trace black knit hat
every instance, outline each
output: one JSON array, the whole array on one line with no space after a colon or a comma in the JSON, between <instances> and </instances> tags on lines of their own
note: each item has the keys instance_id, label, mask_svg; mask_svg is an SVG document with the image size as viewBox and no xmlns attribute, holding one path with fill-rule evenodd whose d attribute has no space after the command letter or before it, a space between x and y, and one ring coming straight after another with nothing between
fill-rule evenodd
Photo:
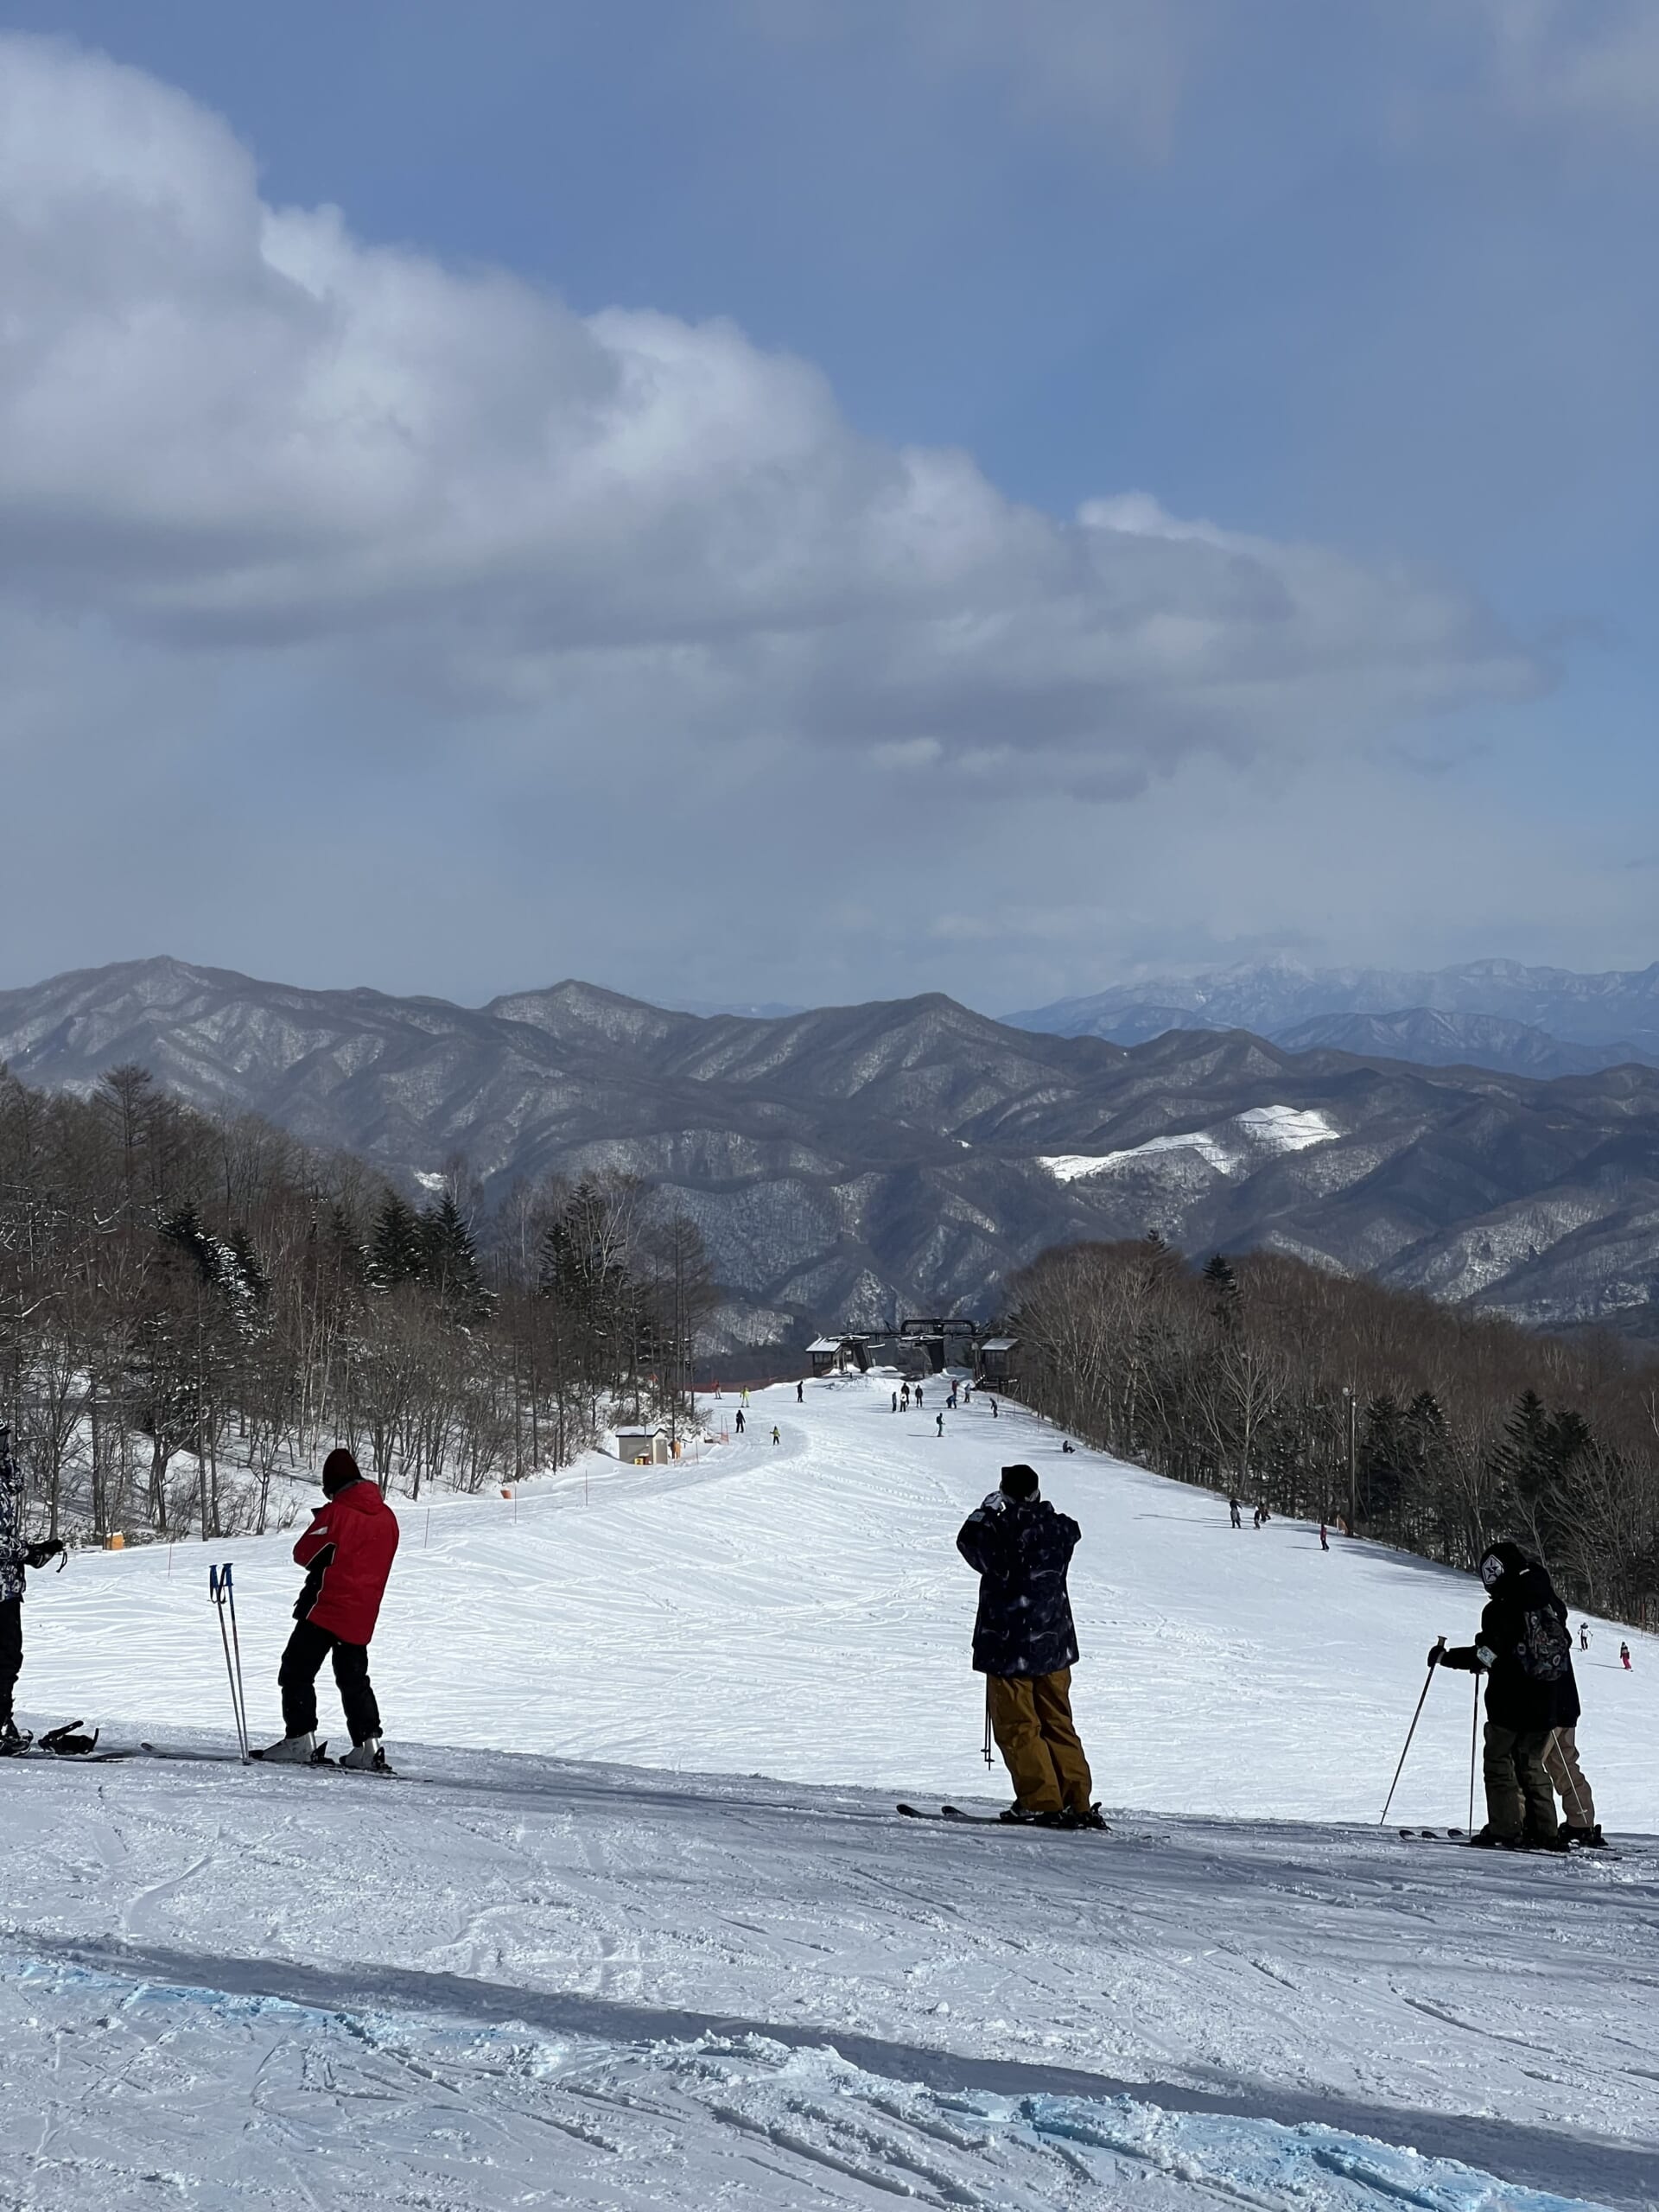
<instances>
[{"instance_id":1,"label":"black knit hat","mask_svg":"<svg viewBox=\"0 0 1659 2212\"><path fill-rule=\"evenodd\" d=\"M361 1478L360 1470L352 1452L345 1447L335 1447L326 1458L321 1474L321 1486L325 1493L331 1497Z\"/></svg>"},{"instance_id":2,"label":"black knit hat","mask_svg":"<svg viewBox=\"0 0 1659 2212\"><path fill-rule=\"evenodd\" d=\"M1016 1500L1025 1501L1035 1498L1039 1491L1039 1478L1034 1470L1027 1464L1019 1463L1003 1467L1001 1471L1001 1488L1004 1494Z\"/></svg>"}]
</instances>

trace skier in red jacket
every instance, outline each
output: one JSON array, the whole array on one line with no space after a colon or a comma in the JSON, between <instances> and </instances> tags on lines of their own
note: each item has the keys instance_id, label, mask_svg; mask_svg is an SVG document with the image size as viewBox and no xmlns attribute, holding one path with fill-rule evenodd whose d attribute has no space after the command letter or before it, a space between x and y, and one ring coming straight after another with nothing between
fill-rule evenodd
<instances>
[{"instance_id":1,"label":"skier in red jacket","mask_svg":"<svg viewBox=\"0 0 1659 2212\"><path fill-rule=\"evenodd\" d=\"M353 1748L340 1763L351 1768L385 1769L379 1713L368 1672L368 1649L398 1541L398 1523L374 1483L364 1479L352 1453L341 1446L328 1453L321 1478L326 1500L294 1548L293 1557L308 1571L279 1670L285 1738L258 1755L268 1761L308 1764L317 1756L315 1679L325 1657L330 1656Z\"/></svg>"}]
</instances>

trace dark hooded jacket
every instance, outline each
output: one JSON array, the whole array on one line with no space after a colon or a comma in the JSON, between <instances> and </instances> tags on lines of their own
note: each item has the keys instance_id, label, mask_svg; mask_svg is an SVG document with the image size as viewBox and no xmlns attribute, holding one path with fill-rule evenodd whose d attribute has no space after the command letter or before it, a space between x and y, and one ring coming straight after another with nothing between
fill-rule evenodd
<instances>
[{"instance_id":1,"label":"dark hooded jacket","mask_svg":"<svg viewBox=\"0 0 1659 2212\"><path fill-rule=\"evenodd\" d=\"M1485 1714L1494 1726L1525 1732L1549 1732L1576 1724L1581 1710L1573 1668L1566 1608L1555 1593L1546 1569L1508 1541L1491 1547L1485 1558L1499 1560L1503 1568L1484 1610L1476 1644L1446 1651L1441 1663L1459 1670L1487 1674Z\"/></svg>"},{"instance_id":2,"label":"dark hooded jacket","mask_svg":"<svg viewBox=\"0 0 1659 2212\"><path fill-rule=\"evenodd\" d=\"M1072 1666L1078 1655L1066 1583L1068 1563L1081 1535L1077 1524L1044 1499L1016 1501L1000 1491L991 1493L965 1522L957 1537L957 1549L982 1579L973 1647L975 1670L995 1676L1042 1676Z\"/></svg>"}]
</instances>

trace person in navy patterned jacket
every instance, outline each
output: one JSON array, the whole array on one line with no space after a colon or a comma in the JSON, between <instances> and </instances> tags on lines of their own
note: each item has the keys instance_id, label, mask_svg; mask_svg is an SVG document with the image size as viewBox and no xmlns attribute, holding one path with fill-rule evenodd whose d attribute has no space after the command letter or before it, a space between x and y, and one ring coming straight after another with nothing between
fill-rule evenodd
<instances>
[{"instance_id":1,"label":"person in navy patterned jacket","mask_svg":"<svg viewBox=\"0 0 1659 2212\"><path fill-rule=\"evenodd\" d=\"M1004 1819L1055 1826L1103 1826L1091 1799L1092 1777L1071 1713L1069 1680L1078 1650L1067 1586L1068 1563L1082 1534L1077 1523L1039 1497L1036 1472L1023 1463L1002 1469L1001 1484L969 1517L958 1535L957 1548L982 1579L972 1654L975 1669L987 1676L987 1700L992 1730L1017 1794Z\"/></svg>"}]
</instances>

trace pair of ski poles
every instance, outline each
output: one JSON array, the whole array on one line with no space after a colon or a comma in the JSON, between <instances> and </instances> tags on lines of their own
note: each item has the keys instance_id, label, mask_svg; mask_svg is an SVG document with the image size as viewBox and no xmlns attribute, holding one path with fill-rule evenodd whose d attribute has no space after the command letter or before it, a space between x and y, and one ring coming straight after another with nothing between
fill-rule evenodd
<instances>
[{"instance_id":1,"label":"pair of ski poles","mask_svg":"<svg viewBox=\"0 0 1659 2212\"><path fill-rule=\"evenodd\" d=\"M1429 1688L1438 1667L1440 1656L1446 1648L1446 1638L1443 1634L1437 1638L1433 1654L1429 1660L1427 1675L1378 1824L1385 1823ZM1472 1833L1475 1793L1476 1747L1478 1736L1481 1675L1477 1672L1473 1686L1474 1700L1471 1736L1468 1825Z\"/></svg>"},{"instance_id":2,"label":"pair of ski poles","mask_svg":"<svg viewBox=\"0 0 1659 2212\"><path fill-rule=\"evenodd\" d=\"M227 1563L209 1567L210 1597L218 1613L233 1710L233 1716L241 1760L245 1764L251 1760L251 1740L247 1724L232 1567Z\"/></svg>"}]
</instances>

